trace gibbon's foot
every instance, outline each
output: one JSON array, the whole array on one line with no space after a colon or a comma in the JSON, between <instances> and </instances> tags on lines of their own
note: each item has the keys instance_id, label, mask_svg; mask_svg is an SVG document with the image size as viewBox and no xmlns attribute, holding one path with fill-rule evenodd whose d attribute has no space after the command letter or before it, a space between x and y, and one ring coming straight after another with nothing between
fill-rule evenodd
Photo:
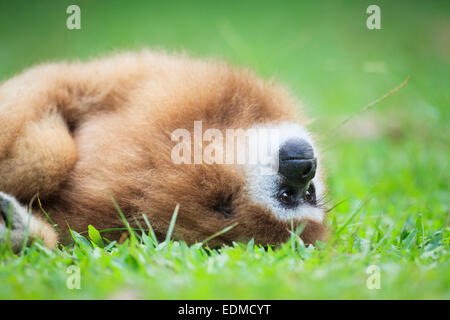
<instances>
[{"instance_id":1,"label":"gibbon's foot","mask_svg":"<svg viewBox=\"0 0 450 320\"><path fill-rule=\"evenodd\" d=\"M18 202L13 196L0 192L0 246L5 244L9 240L11 247L14 252L18 252L22 248L25 238L27 230L27 209Z\"/></svg>"}]
</instances>

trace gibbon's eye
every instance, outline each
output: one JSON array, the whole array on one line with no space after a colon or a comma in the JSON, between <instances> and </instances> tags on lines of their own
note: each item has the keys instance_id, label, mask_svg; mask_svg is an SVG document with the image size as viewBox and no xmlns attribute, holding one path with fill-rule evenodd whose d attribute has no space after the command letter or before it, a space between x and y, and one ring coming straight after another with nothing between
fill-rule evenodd
<instances>
[{"instance_id":1,"label":"gibbon's eye","mask_svg":"<svg viewBox=\"0 0 450 320\"><path fill-rule=\"evenodd\" d=\"M316 204L316 195L315 188L313 183L310 183L309 188L305 191L304 198L305 201L311 204Z\"/></svg>"},{"instance_id":2,"label":"gibbon's eye","mask_svg":"<svg viewBox=\"0 0 450 320\"><path fill-rule=\"evenodd\" d=\"M288 207L293 207L297 205L297 193L294 189L288 188L282 188L278 194L277 199L278 197L279 202Z\"/></svg>"},{"instance_id":3,"label":"gibbon's eye","mask_svg":"<svg viewBox=\"0 0 450 320\"><path fill-rule=\"evenodd\" d=\"M233 214L233 209L232 204L233 196L231 193L231 195L224 197L220 196L217 201L216 205L213 207L214 211L221 213L224 217L231 217Z\"/></svg>"}]
</instances>

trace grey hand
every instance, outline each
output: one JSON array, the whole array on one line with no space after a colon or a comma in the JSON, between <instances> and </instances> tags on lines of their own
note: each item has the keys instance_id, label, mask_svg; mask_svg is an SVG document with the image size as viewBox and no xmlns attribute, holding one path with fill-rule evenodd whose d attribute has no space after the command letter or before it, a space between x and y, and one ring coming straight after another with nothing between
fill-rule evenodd
<instances>
[{"instance_id":1,"label":"grey hand","mask_svg":"<svg viewBox=\"0 0 450 320\"><path fill-rule=\"evenodd\" d=\"M2 192L0 192L0 214L3 218L6 224L0 223L0 246L6 244L9 238L12 250L16 252L20 251L24 243L27 232L27 218L28 216L26 207L22 205L12 196Z\"/></svg>"}]
</instances>

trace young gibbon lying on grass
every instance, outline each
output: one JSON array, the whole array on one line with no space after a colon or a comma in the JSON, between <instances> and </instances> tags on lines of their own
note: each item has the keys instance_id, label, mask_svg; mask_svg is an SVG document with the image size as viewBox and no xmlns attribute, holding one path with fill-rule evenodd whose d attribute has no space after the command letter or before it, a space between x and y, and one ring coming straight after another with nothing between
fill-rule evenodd
<instances>
[{"instance_id":1,"label":"young gibbon lying on grass","mask_svg":"<svg viewBox=\"0 0 450 320\"><path fill-rule=\"evenodd\" d=\"M180 204L173 236L190 244L201 241L231 225L235 226L207 243L212 246L253 239L260 244L278 244L290 238L292 227L303 226L301 237L307 244L323 238L326 232L325 211L321 204L325 191L324 178L318 152L311 136L305 128L305 118L298 114L299 105L284 88L258 78L249 71L233 68L222 62L195 59L158 52L143 51L136 53L123 53L88 62L52 63L36 66L4 82L0 88L0 244L8 242L15 251L21 249L28 229L28 239L40 238L46 246L53 247L59 242L64 242L69 229L84 233L90 224L99 230L124 227L113 198L132 227L147 226L143 218L145 213L158 239L164 239L175 207ZM203 134L210 128L224 133L228 129L260 129L277 130L277 142L269 148L272 163L276 160L277 170L268 175L255 170L260 164L234 162L225 164L194 160L190 164L173 161L174 149L180 142L174 139L174 132L181 129L195 136L194 121L201 121ZM182 154L189 161L195 152L202 152L213 140L185 142ZM36 195L62 234L55 231L33 199ZM118 239L124 231L111 231L103 234L110 240ZM212 155L221 156L218 148Z\"/></svg>"}]
</instances>

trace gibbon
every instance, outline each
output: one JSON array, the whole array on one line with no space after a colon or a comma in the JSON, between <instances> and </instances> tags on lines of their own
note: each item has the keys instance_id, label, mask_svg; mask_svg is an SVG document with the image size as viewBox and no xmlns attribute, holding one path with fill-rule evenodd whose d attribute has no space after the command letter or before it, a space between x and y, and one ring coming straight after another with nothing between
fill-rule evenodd
<instances>
[{"instance_id":1,"label":"gibbon","mask_svg":"<svg viewBox=\"0 0 450 320\"><path fill-rule=\"evenodd\" d=\"M283 87L270 81L260 79L247 69L235 68L217 60L195 59L182 55L144 50L139 52L125 52L87 62L61 62L38 65L4 82L0 88L0 243L9 242L14 250L22 248L27 231L30 241L38 237L48 248L64 242L70 228L82 233L92 224L97 230L116 229L103 233L110 240L121 238L123 225L117 206L133 228L146 227L145 214L158 239L164 239L176 205L180 206L172 238L191 244L202 241L229 226L235 226L209 241L207 245L214 246L253 239L258 244L280 244L289 238L293 228L302 227L301 237L305 243L313 243L326 235L325 210L322 204L325 192L324 176L316 143L306 127L307 122L296 99ZM230 129L240 130L265 129L276 132L277 140L268 153L272 164L276 162L276 170L269 174L256 170L260 163L217 163L209 161L174 161L175 148L182 140L173 133L180 129L195 136L194 125L201 121L203 142L184 140L184 159L195 157L195 152L204 151L212 141L204 138L208 129L223 132ZM266 136L258 146L265 148L270 139ZM43 214L44 209L60 233L55 228ZM220 149L215 149L214 156L220 156ZM37 205L36 195L43 206Z\"/></svg>"}]
</instances>

